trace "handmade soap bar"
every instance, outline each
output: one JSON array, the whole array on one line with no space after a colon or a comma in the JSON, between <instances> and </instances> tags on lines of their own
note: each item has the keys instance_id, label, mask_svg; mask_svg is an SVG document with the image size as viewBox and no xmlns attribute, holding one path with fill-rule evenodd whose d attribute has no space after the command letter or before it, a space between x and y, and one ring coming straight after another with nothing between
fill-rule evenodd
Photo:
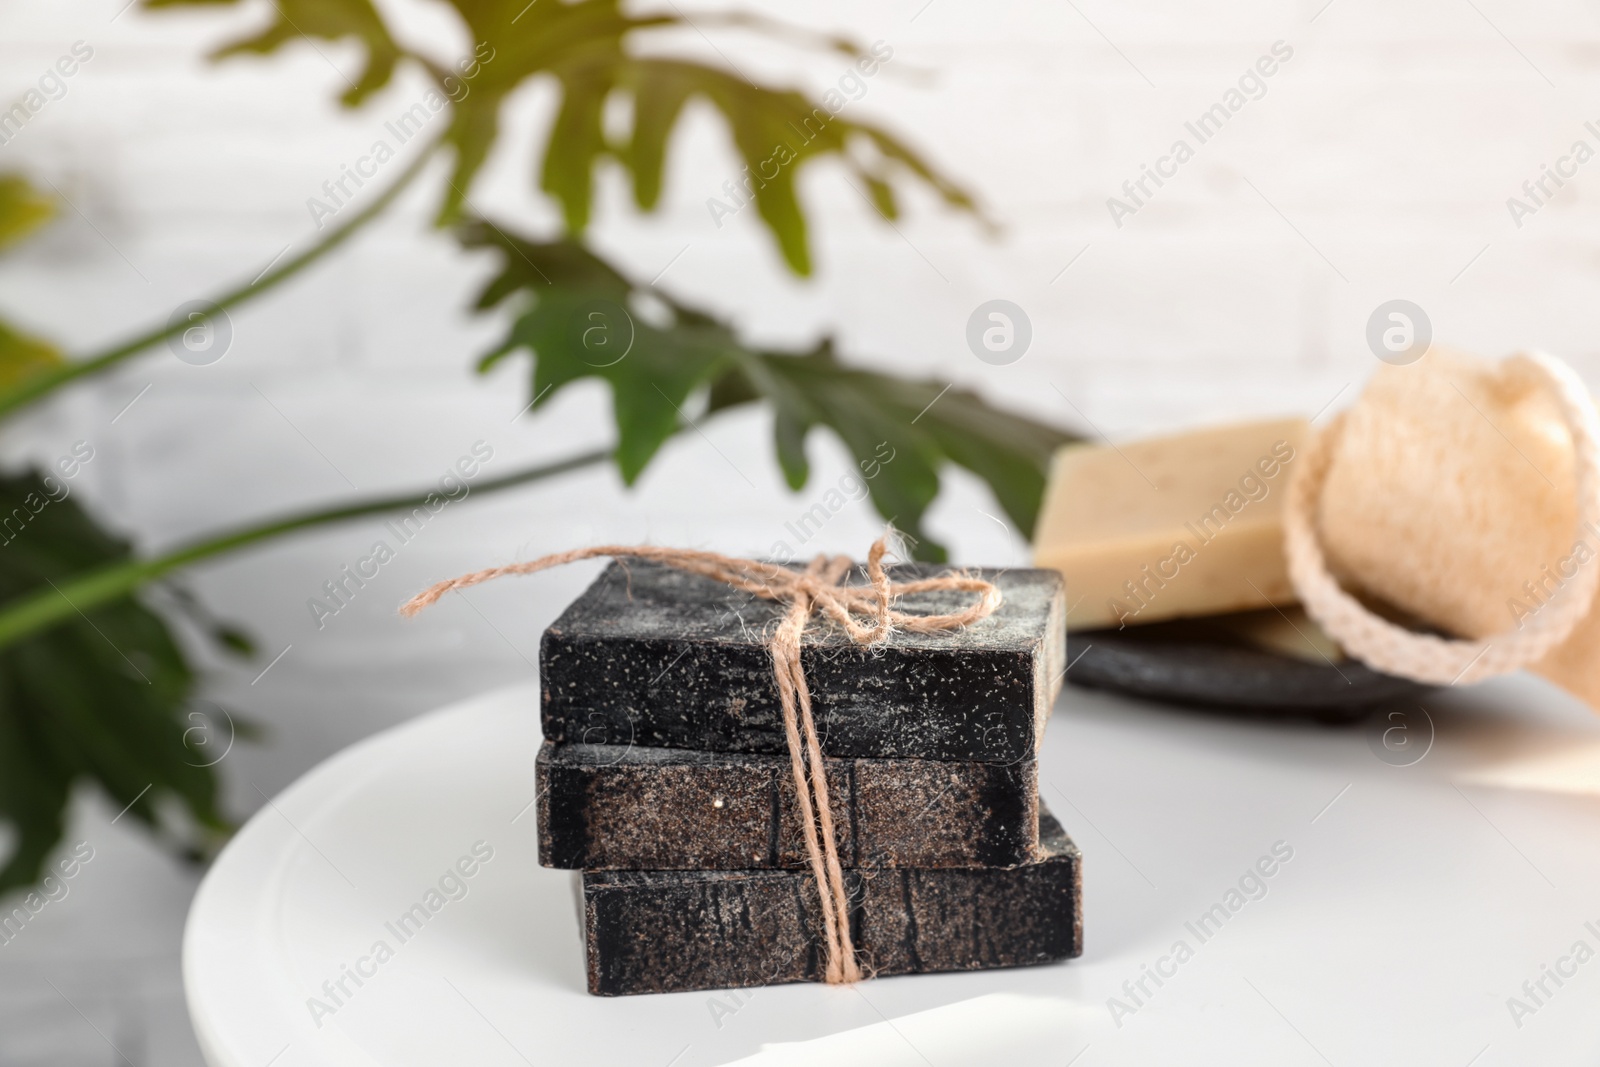
<instances>
[{"instance_id":1,"label":"handmade soap bar","mask_svg":"<svg viewBox=\"0 0 1600 1067\"><path fill-rule=\"evenodd\" d=\"M788 756L546 742L537 760L539 856L544 866L589 869L719 869L800 868L808 866ZM841 862L854 868L1015 866L1035 859L1038 845L1038 779L1035 759L1003 763L896 759L831 759L826 762Z\"/></svg>"},{"instance_id":2,"label":"handmade soap bar","mask_svg":"<svg viewBox=\"0 0 1600 1067\"><path fill-rule=\"evenodd\" d=\"M604 995L683 991L819 980L822 972L815 884L809 872L769 871L586 872L582 878L589 992ZM1052 817L1040 814L1041 855L1037 863L1009 869L908 869L846 872L853 934L868 972L880 975L985 969L1043 963L1073 957L1081 953L1081 860L1077 849Z\"/></svg>"},{"instance_id":3,"label":"handmade soap bar","mask_svg":"<svg viewBox=\"0 0 1600 1067\"><path fill-rule=\"evenodd\" d=\"M1179 617L1199 616L1295 602L1282 547L1281 512L1296 455L1310 428L1303 419L1230 425L1116 446L1069 445L1056 455L1035 536L1035 565L1059 570L1065 577L1071 627L1125 626Z\"/></svg>"},{"instance_id":4,"label":"handmade soap bar","mask_svg":"<svg viewBox=\"0 0 1600 1067\"><path fill-rule=\"evenodd\" d=\"M766 641L786 608L712 580L652 563L614 563L544 634L540 652L544 735L548 740L780 754L788 751ZM1062 583L1053 571L1021 570L975 572L999 586L1004 602L994 614L963 629L929 633L898 632L881 645L860 647L829 620L817 619L805 630L802 659L823 750L827 755L1006 761L1033 758L1053 699L1059 688L1064 646ZM944 614L971 605L973 594L942 592L904 597L901 611ZM907 563L891 571L898 581L943 574L948 568Z\"/></svg>"}]
</instances>

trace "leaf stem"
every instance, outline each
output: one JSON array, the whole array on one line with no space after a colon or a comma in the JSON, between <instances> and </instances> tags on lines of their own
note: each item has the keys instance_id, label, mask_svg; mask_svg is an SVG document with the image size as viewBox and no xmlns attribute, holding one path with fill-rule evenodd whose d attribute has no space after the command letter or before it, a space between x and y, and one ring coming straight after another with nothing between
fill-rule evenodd
<instances>
[{"instance_id":1,"label":"leaf stem","mask_svg":"<svg viewBox=\"0 0 1600 1067\"><path fill-rule=\"evenodd\" d=\"M242 303L292 277L347 241L353 234L382 212L422 170L441 142L437 140L424 148L387 189L367 206L344 223L333 228L319 241L303 252L246 284L240 286L210 301L221 310ZM0 393L0 420L75 380L102 372L188 328L189 322L182 320L151 329L101 352L30 375L13 388Z\"/></svg>"},{"instance_id":2,"label":"leaf stem","mask_svg":"<svg viewBox=\"0 0 1600 1067\"><path fill-rule=\"evenodd\" d=\"M185 565L296 530L377 514L423 507L435 492L409 494L315 511L212 537L149 560L133 560L112 564L25 595L0 606L0 650L71 617L133 593L139 587ZM607 448L587 452L553 462L532 467L472 486L473 493L489 493L549 478L611 459L615 449Z\"/></svg>"}]
</instances>

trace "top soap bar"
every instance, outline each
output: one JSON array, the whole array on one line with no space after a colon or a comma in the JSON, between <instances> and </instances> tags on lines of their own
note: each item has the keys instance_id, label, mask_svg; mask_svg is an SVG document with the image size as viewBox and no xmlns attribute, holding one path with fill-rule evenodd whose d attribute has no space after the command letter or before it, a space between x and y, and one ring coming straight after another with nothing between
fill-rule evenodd
<instances>
[{"instance_id":1,"label":"top soap bar","mask_svg":"<svg viewBox=\"0 0 1600 1067\"><path fill-rule=\"evenodd\" d=\"M787 608L758 598L713 580L650 562L613 563L544 634L540 652L544 735L550 741L673 747L736 752L783 753L787 748L767 641ZM823 751L829 756L1005 761L1034 757L1062 672L1065 643L1062 580L1051 570L974 571L997 586L1004 599L993 615L963 629L923 634L899 632L871 648L857 645L830 620L815 616L804 633L802 659ZM972 593L937 592L902 598L900 611L933 614L951 613L972 602ZM895 567L890 576L900 582L947 573L945 566L906 564ZM858 569L849 581L865 581Z\"/></svg>"}]
</instances>

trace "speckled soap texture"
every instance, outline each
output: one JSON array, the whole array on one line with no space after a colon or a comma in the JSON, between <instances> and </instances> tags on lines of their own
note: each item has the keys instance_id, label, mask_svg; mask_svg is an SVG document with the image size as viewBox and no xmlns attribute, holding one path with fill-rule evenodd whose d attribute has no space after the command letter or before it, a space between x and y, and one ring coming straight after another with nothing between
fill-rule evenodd
<instances>
[{"instance_id":1,"label":"speckled soap texture","mask_svg":"<svg viewBox=\"0 0 1600 1067\"><path fill-rule=\"evenodd\" d=\"M769 871L587 872L582 881L588 986L593 995L620 995L712 989L822 980L815 882L807 872ZM879 976L946 971L968 971L1047 963L1078 956L1082 951L1080 853L1052 817L1040 814L1041 858L1033 864L1009 869L847 870L853 936L868 971Z\"/></svg>"},{"instance_id":2,"label":"speckled soap texture","mask_svg":"<svg viewBox=\"0 0 1600 1067\"><path fill-rule=\"evenodd\" d=\"M537 760L539 857L544 866L592 869L720 869L803 868L808 865L789 757L657 748L545 743ZM849 867L1012 867L1038 858L1038 763L1031 759L1008 763L891 759L829 759L825 763L841 861Z\"/></svg>"},{"instance_id":3,"label":"speckled soap texture","mask_svg":"<svg viewBox=\"0 0 1600 1067\"><path fill-rule=\"evenodd\" d=\"M613 563L544 634L540 651L544 733L546 740L780 754L787 749L766 641L785 608L709 579L651 563ZM858 646L826 619L815 619L805 632L802 657L824 754L841 757L893 757L1006 762L1034 757L1062 672L1065 641L1062 581L1053 570L975 570L1000 588L1004 603L993 615L964 629L924 634L900 632L873 648ZM901 606L906 612L945 613L970 605L972 594L941 592L906 597ZM906 563L890 573L902 581L948 573L942 566Z\"/></svg>"}]
</instances>

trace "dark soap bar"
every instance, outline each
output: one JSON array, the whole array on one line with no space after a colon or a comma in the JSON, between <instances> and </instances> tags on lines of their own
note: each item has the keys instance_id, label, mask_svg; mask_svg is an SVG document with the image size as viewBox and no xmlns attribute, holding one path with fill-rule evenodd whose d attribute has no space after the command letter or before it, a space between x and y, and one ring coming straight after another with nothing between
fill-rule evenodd
<instances>
[{"instance_id":1,"label":"dark soap bar","mask_svg":"<svg viewBox=\"0 0 1600 1067\"><path fill-rule=\"evenodd\" d=\"M539 859L545 866L597 870L805 868L808 864L788 756L545 742L537 761ZM1004 763L894 759L827 759L827 773L841 862L851 867L1004 867L1034 861L1038 846L1038 779L1036 759Z\"/></svg>"},{"instance_id":2,"label":"dark soap bar","mask_svg":"<svg viewBox=\"0 0 1600 1067\"><path fill-rule=\"evenodd\" d=\"M540 654L544 736L551 741L773 753L787 750L766 640L786 609L712 580L647 562L613 563L543 635ZM1065 644L1062 580L1054 570L977 571L1000 588L1004 602L993 615L964 629L925 634L897 633L875 648L856 645L831 621L818 618L806 629L802 658L826 755L1001 761L1033 758L1060 680ZM950 613L971 603L972 594L934 593L903 598L906 612ZM946 573L943 566L906 564L891 572L900 581Z\"/></svg>"},{"instance_id":3,"label":"dark soap bar","mask_svg":"<svg viewBox=\"0 0 1600 1067\"><path fill-rule=\"evenodd\" d=\"M808 872L770 871L587 872L583 876L584 918L589 992L600 995L685 991L821 980L822 966L815 884ZM846 872L852 904L852 933L868 973L880 975L977 970L1044 963L1079 956L1081 949L1081 854L1051 816L1040 813L1041 858L1033 864L1007 869L905 869Z\"/></svg>"}]
</instances>

